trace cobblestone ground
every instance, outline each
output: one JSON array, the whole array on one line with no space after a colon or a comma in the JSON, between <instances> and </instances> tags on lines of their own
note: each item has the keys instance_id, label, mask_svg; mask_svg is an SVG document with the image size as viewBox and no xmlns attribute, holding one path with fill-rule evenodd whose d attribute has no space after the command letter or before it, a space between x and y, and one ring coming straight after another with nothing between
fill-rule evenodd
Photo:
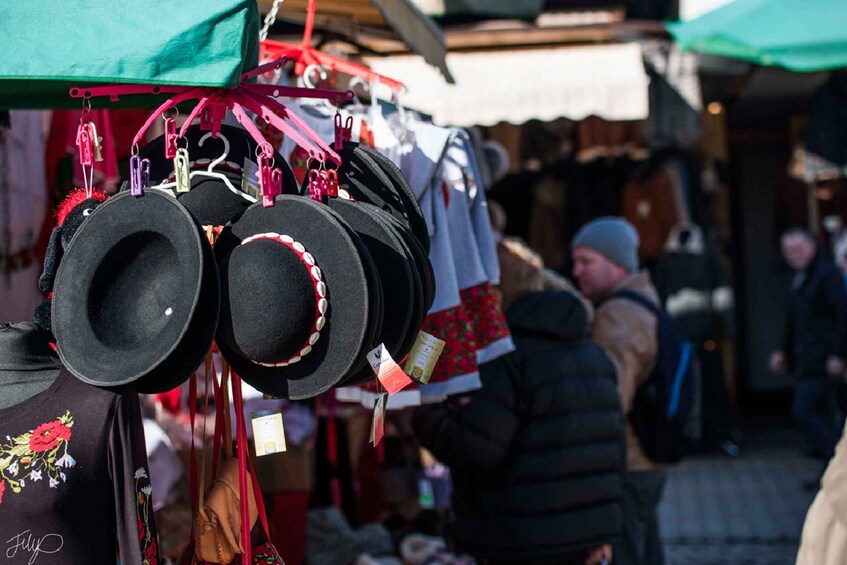
<instances>
[{"instance_id":1,"label":"cobblestone ground","mask_svg":"<svg viewBox=\"0 0 847 565\"><path fill-rule=\"evenodd\" d=\"M719 457L699 457L688 459L670 471L663 501L660 507L660 518L668 565L781 565L794 563L805 513L816 493L803 489L803 482L813 478L820 464L801 456L796 447L750 447L738 458Z\"/></svg>"}]
</instances>

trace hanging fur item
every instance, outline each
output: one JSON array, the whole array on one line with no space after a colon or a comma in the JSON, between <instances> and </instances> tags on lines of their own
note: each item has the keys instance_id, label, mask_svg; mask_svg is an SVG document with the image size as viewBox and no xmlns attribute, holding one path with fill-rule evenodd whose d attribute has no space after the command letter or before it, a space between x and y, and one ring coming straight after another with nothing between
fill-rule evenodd
<instances>
[{"instance_id":1,"label":"hanging fur item","mask_svg":"<svg viewBox=\"0 0 847 565\"><path fill-rule=\"evenodd\" d=\"M57 225L52 231L46 251L43 272L39 279L39 290L48 294L48 298L36 308L33 319L34 323L40 328L52 332L51 313L51 307L53 286L58 267L62 257L78 229L95 208L108 199L108 195L104 191L94 190L89 193L85 188L79 188L70 192L57 208L55 214Z\"/></svg>"}]
</instances>

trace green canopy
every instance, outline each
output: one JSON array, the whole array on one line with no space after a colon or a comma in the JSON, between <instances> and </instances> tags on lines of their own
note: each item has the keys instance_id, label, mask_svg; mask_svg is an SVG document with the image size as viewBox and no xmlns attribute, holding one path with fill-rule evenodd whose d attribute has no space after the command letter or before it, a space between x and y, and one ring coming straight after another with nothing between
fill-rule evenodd
<instances>
[{"instance_id":1,"label":"green canopy","mask_svg":"<svg viewBox=\"0 0 847 565\"><path fill-rule=\"evenodd\" d=\"M847 0L737 0L689 22L677 22L666 24L669 30L683 49L744 60L762 65L777 66L800 72L821 71L847 67Z\"/></svg>"},{"instance_id":2,"label":"green canopy","mask_svg":"<svg viewBox=\"0 0 847 565\"><path fill-rule=\"evenodd\" d=\"M81 101L69 97L69 87L98 84L129 83L160 85L235 86L243 71L255 66L258 59L258 10L255 0L204 0L200 2L185 2L170 0L148 0L140 3L123 0L40 0L31 1L4 2L0 33L0 108L40 108L81 107ZM136 97L123 97L120 105L145 104Z\"/></svg>"}]
</instances>

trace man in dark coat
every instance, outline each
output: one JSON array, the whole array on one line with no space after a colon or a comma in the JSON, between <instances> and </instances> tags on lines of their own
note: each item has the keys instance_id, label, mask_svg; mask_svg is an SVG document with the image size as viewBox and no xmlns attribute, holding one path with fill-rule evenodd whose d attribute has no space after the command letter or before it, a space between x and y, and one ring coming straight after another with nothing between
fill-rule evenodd
<instances>
[{"instance_id":1,"label":"man in dark coat","mask_svg":"<svg viewBox=\"0 0 847 565\"><path fill-rule=\"evenodd\" d=\"M619 537L623 526L622 500L626 447L623 416L617 392L615 368L599 346L589 340L589 315L583 302L568 291L535 291L504 298L511 304L505 313L517 347L516 352L481 366L482 389L464 397L417 410L415 426L420 443L451 468L454 482L453 504L456 515L454 535L459 550L474 555L482 564L539 564L598 563L612 555L609 545Z\"/></svg>"},{"instance_id":2,"label":"man in dark coat","mask_svg":"<svg viewBox=\"0 0 847 565\"><path fill-rule=\"evenodd\" d=\"M792 229L782 236L782 251L786 261L796 273L791 287L784 346L782 350L773 353L770 360L771 369L775 372L790 371L795 378L793 416L803 431L816 456L828 461L832 457L843 423L838 421L836 406L837 380L843 377L845 369L844 357L847 349L847 296L842 278L836 268L817 247L813 234L803 229Z\"/></svg>"}]
</instances>

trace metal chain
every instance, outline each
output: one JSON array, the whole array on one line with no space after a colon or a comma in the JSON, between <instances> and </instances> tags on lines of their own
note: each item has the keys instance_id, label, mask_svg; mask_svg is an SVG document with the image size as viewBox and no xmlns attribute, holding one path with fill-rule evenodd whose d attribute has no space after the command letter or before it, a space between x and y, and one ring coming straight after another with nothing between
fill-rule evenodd
<instances>
[{"instance_id":1,"label":"metal chain","mask_svg":"<svg viewBox=\"0 0 847 565\"><path fill-rule=\"evenodd\" d=\"M271 9L265 17L263 25L259 35L260 41L266 40L269 31L276 19L279 8L283 0L274 0Z\"/></svg>"}]
</instances>

